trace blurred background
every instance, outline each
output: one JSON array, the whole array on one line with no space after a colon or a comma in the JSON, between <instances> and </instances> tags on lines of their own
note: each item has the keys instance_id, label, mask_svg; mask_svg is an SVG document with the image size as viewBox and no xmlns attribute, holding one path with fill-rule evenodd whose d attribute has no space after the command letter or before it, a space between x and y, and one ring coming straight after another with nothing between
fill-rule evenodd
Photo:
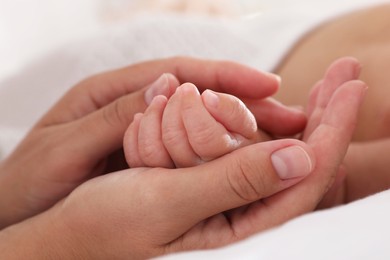
<instances>
[{"instance_id":1,"label":"blurred background","mask_svg":"<svg viewBox=\"0 0 390 260\"><path fill-rule=\"evenodd\" d=\"M18 71L25 65L47 53L67 44L90 38L98 32L122 23L127 23L136 15L143 14L152 15L158 13L173 12L188 15L206 15L226 19L250 19L268 11L287 11L293 8L300 9L311 8L319 13L332 6L337 9L359 2L369 2L369 0L260 0L76 0L72 1L66 0L0 0L0 80L5 77Z\"/></svg>"},{"instance_id":2,"label":"blurred background","mask_svg":"<svg viewBox=\"0 0 390 260\"><path fill-rule=\"evenodd\" d=\"M377 2L389 2L389 0L149 0L0 0L0 158L10 152L36 120L69 88L87 76L105 70L128 65L132 61L182 54L216 58L227 58L270 71L298 38L318 23L356 7ZM181 23L182 17L164 20L153 16L172 13L188 16L207 16L228 21L214 24L215 20L189 19L200 23L190 30L186 26L191 23ZM203 33L201 37L195 37L201 29ZM187 41L195 42L193 46L188 46ZM164 44L155 43L164 38ZM138 15L142 15L141 19L133 19Z\"/></svg>"},{"instance_id":3,"label":"blurred background","mask_svg":"<svg viewBox=\"0 0 390 260\"><path fill-rule=\"evenodd\" d=\"M142 13L171 12L200 15L210 15L228 19L244 19L260 12L268 8L276 8L285 7L289 0L79 0L75 1L61 0L0 0L0 79L19 70L27 63L42 55L71 42L87 38L108 27L114 26L120 23L127 22L135 15Z\"/></svg>"}]
</instances>

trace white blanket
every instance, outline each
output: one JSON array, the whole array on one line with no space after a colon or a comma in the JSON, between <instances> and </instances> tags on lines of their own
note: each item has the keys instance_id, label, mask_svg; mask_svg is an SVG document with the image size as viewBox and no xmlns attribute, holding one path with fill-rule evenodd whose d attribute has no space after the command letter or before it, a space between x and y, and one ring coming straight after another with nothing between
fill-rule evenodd
<instances>
[{"instance_id":1,"label":"white blanket","mask_svg":"<svg viewBox=\"0 0 390 260\"><path fill-rule=\"evenodd\" d=\"M323 260L335 259L342 260L390 259L389 243L390 239L390 227L388 223L390 218L390 190L350 204L325 211L321 211L306 215L291 221L280 227L267 232L261 233L241 242L221 249L186 253L169 256L163 259L177 260L182 259L190 260L194 259L224 259L283 260L287 259L296 260L308 259Z\"/></svg>"},{"instance_id":2,"label":"white blanket","mask_svg":"<svg viewBox=\"0 0 390 260\"><path fill-rule=\"evenodd\" d=\"M336 15L377 2L388 2L377 0L338 0L318 1L302 0L289 2L278 0L286 5L266 9L254 19L225 21L174 16L149 17L145 16L137 18L130 23L103 33L90 40L75 44L44 57L41 61L32 64L19 73L0 82L0 159L7 155L37 119L70 87L87 76L102 71L149 59L178 55L189 55L210 58L235 60L265 70L272 70L300 36L319 23ZM222 259L384 259L390 259L390 251L386 248L390 237L390 226L387 222L390 217L390 192L385 192L349 205L326 211L317 212L294 220L281 227L254 237L248 240L223 249L204 252L196 252L177 256L178 259L197 259L201 258Z\"/></svg>"}]
</instances>

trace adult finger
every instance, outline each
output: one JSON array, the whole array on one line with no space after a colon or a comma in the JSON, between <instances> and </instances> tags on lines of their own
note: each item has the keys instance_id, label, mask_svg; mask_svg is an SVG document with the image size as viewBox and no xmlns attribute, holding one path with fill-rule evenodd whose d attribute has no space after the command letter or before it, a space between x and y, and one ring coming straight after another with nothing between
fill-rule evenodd
<instances>
[{"instance_id":1,"label":"adult finger","mask_svg":"<svg viewBox=\"0 0 390 260\"><path fill-rule=\"evenodd\" d=\"M345 155L357 121L357 115L367 88L365 84L359 81L353 81L344 84L336 91L331 99L322 119L319 126L313 132L306 143L313 149L316 159L316 167L311 175L299 184L274 196L270 197L265 200L267 207L267 216L263 215L258 221L263 226L275 225L302 214L314 210L324 195L331 186ZM283 214L280 213L282 208Z\"/></svg>"},{"instance_id":2,"label":"adult finger","mask_svg":"<svg viewBox=\"0 0 390 260\"><path fill-rule=\"evenodd\" d=\"M316 107L317 101L320 91L323 86L323 80L321 80L317 82L311 90L310 90L308 103L306 109L307 117L310 118L312 114Z\"/></svg>"},{"instance_id":3,"label":"adult finger","mask_svg":"<svg viewBox=\"0 0 390 260\"><path fill-rule=\"evenodd\" d=\"M348 58L342 58L338 60L331 64L331 65L325 74L322 85L316 97L315 106L310 116L309 122L305 130L304 137L304 141L318 125L323 117L323 113L334 93L342 84L351 80L357 79L360 73L360 64L356 59L347 57Z\"/></svg>"},{"instance_id":4,"label":"adult finger","mask_svg":"<svg viewBox=\"0 0 390 260\"><path fill-rule=\"evenodd\" d=\"M157 182L153 188L157 194L164 192L168 189L171 197L176 199L173 207L169 202L160 212L161 216L168 219L175 217L182 219L184 228L188 228L202 220L221 212L242 206L274 194L295 184L300 181L311 172L315 165L314 156L309 146L299 141L290 139L281 140L259 143L245 147L210 162L195 167L179 169L166 175Z\"/></svg>"},{"instance_id":5,"label":"adult finger","mask_svg":"<svg viewBox=\"0 0 390 260\"><path fill-rule=\"evenodd\" d=\"M320 107L324 109L326 108L336 89L344 83L348 81L357 79L360 74L360 68L361 70L360 63L355 58L351 57L345 57L337 60L332 64L325 74L324 81L323 80L324 87L320 89L320 94L318 95L317 104Z\"/></svg>"},{"instance_id":6,"label":"adult finger","mask_svg":"<svg viewBox=\"0 0 390 260\"><path fill-rule=\"evenodd\" d=\"M42 120L40 124L47 125L71 121L86 115L110 103L120 97L126 95L142 88L159 77L162 73L169 73L177 77L181 83L191 82L197 85L202 91L208 88L221 92L225 92L242 97L259 98L264 98L276 92L279 86L278 78L272 74L261 72L252 68L233 62L204 60L192 58L180 57L150 61L137 64L121 69L100 74L92 77L82 82L68 92L49 112Z\"/></svg>"},{"instance_id":7,"label":"adult finger","mask_svg":"<svg viewBox=\"0 0 390 260\"><path fill-rule=\"evenodd\" d=\"M177 77L181 83L190 82L197 86L201 92L206 89L212 89L216 91L229 93L240 97L257 98L262 98L267 97L275 93L279 87L279 77L273 74L263 72L247 66L231 61L225 61L207 60L189 57L175 57L172 58L150 61L138 64L115 71L111 77L115 79L121 78L122 86L133 86L132 90L136 89L143 86L163 73L170 73Z\"/></svg>"},{"instance_id":8,"label":"adult finger","mask_svg":"<svg viewBox=\"0 0 390 260\"><path fill-rule=\"evenodd\" d=\"M156 95L163 95L168 97L173 93L177 86L177 82L166 80L158 80L150 86L139 91L129 94L118 99L106 106L82 118L63 125L64 131L67 130L71 136L66 144L70 147L77 147L80 153L89 155L90 160L105 158L109 154L118 149L122 146L124 134L135 114L143 112L147 106L145 99L150 90Z\"/></svg>"},{"instance_id":9,"label":"adult finger","mask_svg":"<svg viewBox=\"0 0 390 260\"><path fill-rule=\"evenodd\" d=\"M148 81L144 85L134 89L120 84L121 78L115 79L109 74L104 74L93 77L82 82L65 94L63 98L38 122L37 127L41 127L65 123L79 119L96 111L110 104L120 98L128 95L137 91L140 97L136 104L138 105L143 104L138 109L143 111L146 107L150 103L154 96L161 95L170 96L179 84L178 80L173 74L165 73L157 76Z\"/></svg>"},{"instance_id":10,"label":"adult finger","mask_svg":"<svg viewBox=\"0 0 390 260\"><path fill-rule=\"evenodd\" d=\"M275 136L289 136L294 135L303 131L306 125L307 120L305 113L300 110L293 108L288 107L275 100L271 98L258 100L250 99L242 99L246 105L250 110L255 117L258 125L260 129L264 130L271 134Z\"/></svg>"}]
</instances>

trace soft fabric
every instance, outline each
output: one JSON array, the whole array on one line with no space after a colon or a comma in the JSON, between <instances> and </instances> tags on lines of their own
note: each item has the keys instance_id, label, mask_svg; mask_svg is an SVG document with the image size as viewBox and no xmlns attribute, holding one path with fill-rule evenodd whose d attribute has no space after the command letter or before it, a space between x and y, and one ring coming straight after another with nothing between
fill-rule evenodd
<instances>
[{"instance_id":1,"label":"soft fabric","mask_svg":"<svg viewBox=\"0 0 390 260\"><path fill-rule=\"evenodd\" d=\"M185 253L164 257L165 260L172 260L218 259L231 260L235 259L256 260L300 260L304 259L329 260L343 260L390 259L389 243L390 239L390 227L388 223L390 218L390 191L384 192L350 204L328 210L311 213L291 221L280 227L254 236L246 240L220 249Z\"/></svg>"}]
</instances>

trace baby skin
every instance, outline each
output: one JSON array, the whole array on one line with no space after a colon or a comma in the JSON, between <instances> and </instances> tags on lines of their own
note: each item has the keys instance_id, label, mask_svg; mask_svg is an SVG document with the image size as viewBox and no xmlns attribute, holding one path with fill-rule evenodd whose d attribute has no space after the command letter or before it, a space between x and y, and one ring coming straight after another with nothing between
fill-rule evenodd
<instances>
[{"instance_id":1,"label":"baby skin","mask_svg":"<svg viewBox=\"0 0 390 260\"><path fill-rule=\"evenodd\" d=\"M127 161L130 167L140 167L144 166L155 167L177 168L194 166L217 158L241 147L261 141L270 140L270 138L265 132L258 130L256 119L243 102L234 96L207 90L200 94L198 90L193 84L187 83L181 85L169 100L163 96L156 97L147 109L144 114L137 114L127 131L124 140L124 148Z\"/></svg>"},{"instance_id":2,"label":"baby skin","mask_svg":"<svg viewBox=\"0 0 390 260\"><path fill-rule=\"evenodd\" d=\"M261 119L256 119L242 101L231 95L219 93L207 90L200 94L196 87L189 82L179 87L175 93L170 99L160 96L155 98L144 114L137 114L126 132L124 140L124 148L126 160L130 167L163 167L170 168L191 167L217 158L244 146L273 139L265 131L258 129L258 124L262 129ZM348 58L335 61L325 74L324 78L315 85L310 95L307 109L308 123L301 139L306 142L314 126L319 123L319 119L325 108L324 106L331 95L338 87L359 77L360 71L359 63L353 59ZM342 166L335 180L334 184L319 205L319 209L347 202L347 197L364 189L364 185L359 185L345 193L346 176Z\"/></svg>"}]
</instances>

